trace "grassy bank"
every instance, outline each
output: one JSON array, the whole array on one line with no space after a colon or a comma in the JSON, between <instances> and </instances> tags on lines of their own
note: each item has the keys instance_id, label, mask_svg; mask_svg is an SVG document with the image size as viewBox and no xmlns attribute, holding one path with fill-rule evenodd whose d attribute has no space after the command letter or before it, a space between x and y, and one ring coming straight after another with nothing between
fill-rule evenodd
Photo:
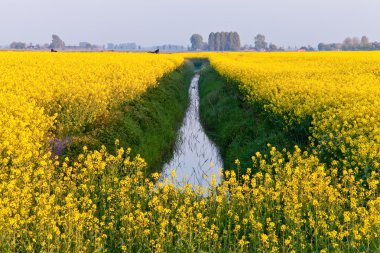
<instances>
[{"instance_id":1,"label":"grassy bank","mask_svg":"<svg viewBox=\"0 0 380 253\"><path fill-rule=\"evenodd\" d=\"M74 156L80 153L84 144L90 149L99 149L103 144L112 152L116 149L115 140L119 139L119 146L132 148L132 155L140 154L148 162L150 172L156 170L166 161L170 158L180 124L188 104L188 88L195 68L191 62L186 62L182 67L161 79L157 87L149 89L139 99L122 104L119 108L114 108L107 116L102 117L83 134L72 138L72 143L67 149L67 156Z\"/></svg>"},{"instance_id":2,"label":"grassy bank","mask_svg":"<svg viewBox=\"0 0 380 253\"><path fill-rule=\"evenodd\" d=\"M303 139L290 133L285 132L281 126L273 121L260 105L247 103L238 88L237 84L227 82L214 70L208 66L202 69L199 88L200 92L200 110L201 120L208 134L219 147L224 161L224 165L225 169L236 168L235 160L239 159L242 168L252 167L252 162L251 158L256 152L269 153L268 143L282 149L283 148L292 149L295 144L303 146L307 136Z\"/></svg>"}]
</instances>

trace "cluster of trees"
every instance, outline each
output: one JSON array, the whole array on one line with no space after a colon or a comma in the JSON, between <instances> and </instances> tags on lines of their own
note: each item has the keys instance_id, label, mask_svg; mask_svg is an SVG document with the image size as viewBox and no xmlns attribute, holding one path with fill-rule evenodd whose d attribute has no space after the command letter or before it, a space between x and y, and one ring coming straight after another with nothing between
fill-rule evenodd
<instances>
[{"instance_id":1,"label":"cluster of trees","mask_svg":"<svg viewBox=\"0 0 380 253\"><path fill-rule=\"evenodd\" d=\"M315 49L309 45L307 46L303 46L297 50L307 51L311 52L309 51L315 51Z\"/></svg>"},{"instance_id":2,"label":"cluster of trees","mask_svg":"<svg viewBox=\"0 0 380 253\"><path fill-rule=\"evenodd\" d=\"M285 51L285 48L279 47L272 43L268 43L266 40L265 35L261 34L257 34L254 38L254 45L244 45L242 48L240 45L240 37L238 33L234 32L218 32L216 33L210 33L208 41L208 44L203 42L202 36L198 34L193 34L190 39L192 45L190 49L195 50L224 51L248 50L263 51ZM342 50L380 50L380 42L370 42L367 36L362 36L360 40L358 37L349 37L345 39L342 43L331 43L329 44L319 43L318 48L319 51ZM304 46L300 48L288 48L288 50L314 51L317 50L310 46Z\"/></svg>"},{"instance_id":3,"label":"cluster of trees","mask_svg":"<svg viewBox=\"0 0 380 253\"><path fill-rule=\"evenodd\" d=\"M249 49L253 49L257 51L272 51L270 52L277 51L283 51L285 50L281 47L279 47L276 45L275 44L266 42L266 38L265 35L261 34L257 34L254 38L254 46L250 46Z\"/></svg>"},{"instance_id":4,"label":"cluster of trees","mask_svg":"<svg viewBox=\"0 0 380 253\"><path fill-rule=\"evenodd\" d=\"M318 46L318 50L321 51L325 51L342 50L349 51L370 50L380 50L380 43L378 42L370 42L367 36L362 36L360 40L358 37L348 37L341 43L329 43L331 44L319 43Z\"/></svg>"},{"instance_id":5,"label":"cluster of trees","mask_svg":"<svg viewBox=\"0 0 380 253\"><path fill-rule=\"evenodd\" d=\"M22 42L13 42L10 44L10 48L13 49L25 49L26 47L26 43Z\"/></svg>"},{"instance_id":6,"label":"cluster of trees","mask_svg":"<svg viewBox=\"0 0 380 253\"><path fill-rule=\"evenodd\" d=\"M232 51L245 50L268 51L284 51L284 48L279 47L272 43L267 43L264 34L257 34L254 38L254 46L250 45L245 45L241 47L239 34L236 32L219 32L213 33L213 32L209 34L208 43L204 43L201 35L197 34L193 34L190 39L191 45L191 50L198 50L221 51Z\"/></svg>"},{"instance_id":7,"label":"cluster of trees","mask_svg":"<svg viewBox=\"0 0 380 253\"><path fill-rule=\"evenodd\" d=\"M64 49L65 48L65 44L64 41L62 41L58 35L53 34L52 37L52 41L50 44L46 44L41 47L46 48ZM30 45L25 44L27 43L21 42L12 42L10 46L11 49L17 49L36 48L42 48L38 45L33 46L30 42Z\"/></svg>"},{"instance_id":8,"label":"cluster of trees","mask_svg":"<svg viewBox=\"0 0 380 253\"><path fill-rule=\"evenodd\" d=\"M240 42L240 37L238 33L236 32L217 32L215 33L213 32L209 34L208 43L203 42L203 39L201 35L197 34L193 34L190 39L191 45L191 49L194 50L198 50L221 51L236 51L240 50L241 47Z\"/></svg>"},{"instance_id":9,"label":"cluster of trees","mask_svg":"<svg viewBox=\"0 0 380 253\"><path fill-rule=\"evenodd\" d=\"M245 45L241 47L239 34L236 32L210 32L208 39L208 43L203 42L202 36L198 34L193 34L190 39L191 45L191 50L228 51L248 50L265 51L284 51L284 49L275 45L275 44L266 42L266 37L262 34L257 34L254 38L254 45ZM358 37L348 37L341 43L331 43L327 44L323 43L318 43L318 50L321 51L344 50L380 50L380 42L370 42L367 36L362 36L360 40ZM41 47L38 45L33 46L32 44L28 45L23 42L12 42L10 46L11 49L25 49L29 48L34 49L46 48L59 49L63 49L66 47L64 42L58 35L52 34L52 41L50 44L46 44ZM121 50L141 50L141 47L134 43L125 43L117 45L109 42L107 49L112 50L116 49ZM183 51L186 49L182 46L176 45L163 45L158 47L160 50L169 51ZM79 47L72 47L75 48L94 48L98 49L99 47L86 42L81 42ZM309 51L314 51L314 47L309 46L305 47L301 47L300 50Z\"/></svg>"},{"instance_id":10,"label":"cluster of trees","mask_svg":"<svg viewBox=\"0 0 380 253\"><path fill-rule=\"evenodd\" d=\"M65 48L65 44L64 41L62 41L58 35L53 34L52 37L52 42L49 44L45 44L41 46L37 44L38 45L33 45L31 42L28 46L28 44L24 42L13 42L10 44L10 48L13 49L35 49L48 48L59 49L63 49Z\"/></svg>"},{"instance_id":11,"label":"cluster of trees","mask_svg":"<svg viewBox=\"0 0 380 253\"><path fill-rule=\"evenodd\" d=\"M236 32L219 32L213 33L213 32L209 34L208 43L208 47L210 51L235 51L240 50L240 37L238 33Z\"/></svg>"},{"instance_id":12,"label":"cluster of trees","mask_svg":"<svg viewBox=\"0 0 380 253\"><path fill-rule=\"evenodd\" d=\"M13 49L38 49L36 50L43 49L47 49L49 48L49 44L44 44L42 45L38 44L34 44L30 43L28 44L24 42L13 42L10 44L10 48Z\"/></svg>"}]
</instances>

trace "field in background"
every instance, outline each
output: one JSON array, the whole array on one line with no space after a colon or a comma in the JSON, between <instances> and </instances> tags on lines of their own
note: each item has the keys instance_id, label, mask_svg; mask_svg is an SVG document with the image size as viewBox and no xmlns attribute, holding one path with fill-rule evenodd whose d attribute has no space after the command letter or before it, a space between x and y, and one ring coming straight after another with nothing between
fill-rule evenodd
<instances>
[{"instance_id":1,"label":"field in background","mask_svg":"<svg viewBox=\"0 0 380 253\"><path fill-rule=\"evenodd\" d=\"M284 131L302 136L308 136L311 150L324 162L333 167L351 169L356 169L364 176L369 176L372 171L378 171L380 166L380 52L334 52L332 53L303 53L241 54L227 54L215 55L210 58L212 66L226 79L236 81L248 101L260 105L277 124L281 125Z\"/></svg>"},{"instance_id":2,"label":"field in background","mask_svg":"<svg viewBox=\"0 0 380 253\"><path fill-rule=\"evenodd\" d=\"M87 53L75 53L53 54L45 52L39 53L23 52L0 52L0 82L0 94L11 94L23 98L41 108L50 116L56 115L56 131L59 136L81 132L89 125L93 123L99 116L105 116L110 109L118 106L126 101L135 99L147 90L147 88L156 86L159 79L182 64L184 58L173 55L164 55L154 56L149 54Z\"/></svg>"},{"instance_id":3,"label":"field in background","mask_svg":"<svg viewBox=\"0 0 380 253\"><path fill-rule=\"evenodd\" d=\"M1 157L0 180L0 229L2 233L0 245L1 251L25 250L30 248L35 250L42 249L41 242L57 239L57 234L65 233L59 218L66 213L60 208L65 206L67 194L80 202L71 206L80 213L84 213L83 198L79 198L79 182L77 177L85 177L86 173L82 171L79 175L73 176L75 169L50 158L54 142L58 139L83 135L94 128L104 122L111 124L118 115L127 110L124 106L129 103L138 104L140 108L128 106L135 111L129 113L132 117L137 113L144 115L146 109L153 107L158 112L166 107L150 105L144 101L140 104L141 97L146 96L146 92L159 86L159 80L170 74L183 64L183 58L175 55L129 54L105 53L62 53L0 52L0 153ZM186 107L186 84L183 82L183 96L176 87L183 80L171 75L172 82L168 80L160 92L164 94L156 97L173 103L173 99L165 98L165 94L169 95L178 95L184 105L170 104L165 106L179 106L169 112L178 111L176 117L182 118L180 111ZM128 119L130 124L137 124L137 131L142 131L138 123L138 119ZM72 181L75 187L66 188L65 181ZM65 158L66 162L77 159L77 155ZM165 124L172 124L169 117L165 117ZM83 163L79 166L89 166L93 169L93 165ZM43 235L34 229L48 233ZM99 165L104 169L105 163ZM166 126L168 132L171 126ZM142 104L147 108L141 108ZM158 150L158 154L164 151Z\"/></svg>"},{"instance_id":4,"label":"field in background","mask_svg":"<svg viewBox=\"0 0 380 253\"><path fill-rule=\"evenodd\" d=\"M220 75L226 84L225 88L231 91L234 87L238 87L243 98L240 111L261 111L250 123L254 125L253 130L260 133L260 127L267 126L266 120L271 122L272 128L266 132L282 130L281 134L273 135L274 144L282 142L277 139L285 134L294 143L302 142L302 150L298 147L282 150L268 144L269 152L261 152L266 148L256 146L257 151L248 146L242 151L246 152L251 151L255 178L260 177L261 183L251 181L251 187L257 189L255 198L247 201L257 202L252 209L258 211L254 217L266 216L276 228L275 239L285 234L281 227L291 228L290 236L284 241L296 245L296 251L301 251L305 245L309 245L306 251L325 250L349 251L355 248L371 252L371 245L378 249L379 241L380 193L379 182L380 148L380 52L334 52L330 53L227 53L209 55L211 65ZM234 140L245 139L236 130ZM221 137L220 143L228 143L229 136ZM223 134L232 128L215 129ZM228 107L224 108L222 115L229 115ZM245 134L250 126L246 126L240 132ZM225 125L234 126L227 119ZM244 167L240 170L252 172ZM274 242L272 250L278 246ZM258 133L251 133L250 138ZM248 121L244 118L240 122ZM261 224L264 220L259 218Z\"/></svg>"},{"instance_id":5,"label":"field in background","mask_svg":"<svg viewBox=\"0 0 380 253\"><path fill-rule=\"evenodd\" d=\"M160 55L101 53L17 53L5 52L0 54L0 251L63 252L248 252L376 251L380 246L379 134L380 68L380 53L216 53ZM165 90L158 90L163 84L160 78L183 81L189 70L178 69L185 57L208 57L213 68L220 74L218 81L227 83L241 94L247 106L256 106L287 135L308 139L308 143L302 150L296 146L293 151L279 150L269 145L269 154L252 151L252 168L240 168L240 161L236 161L237 171L225 171L223 182L206 190L188 185L183 188L176 188L170 183L156 183L159 173L146 174L146 161L139 156L133 158L128 147L120 147L116 140L117 153L109 154L105 148L90 151L85 146L80 156L68 157L61 161L50 158L50 140L71 135L82 134L98 125L96 121L109 119L108 114L121 105L124 115L137 111L142 116L132 126L144 134L143 122L156 113L154 102L149 106L138 102L153 86L152 93L173 94ZM152 95L145 100L171 105L172 101ZM125 101L138 101L132 103L125 107Z\"/></svg>"}]
</instances>

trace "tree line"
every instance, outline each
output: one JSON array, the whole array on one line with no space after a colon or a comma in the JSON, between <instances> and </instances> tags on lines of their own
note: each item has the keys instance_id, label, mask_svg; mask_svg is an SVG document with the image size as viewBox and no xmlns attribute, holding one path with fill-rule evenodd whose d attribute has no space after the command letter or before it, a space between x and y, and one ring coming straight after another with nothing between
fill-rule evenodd
<instances>
[{"instance_id":1,"label":"tree line","mask_svg":"<svg viewBox=\"0 0 380 253\"><path fill-rule=\"evenodd\" d=\"M201 35L197 34L193 34L190 39L191 45L192 43L191 49L194 50L198 50L221 51L236 51L240 50L241 46L240 41L240 35L236 32L211 32L209 35L208 39L208 43L203 42L203 38Z\"/></svg>"},{"instance_id":2,"label":"tree line","mask_svg":"<svg viewBox=\"0 0 380 253\"><path fill-rule=\"evenodd\" d=\"M213 32L209 34L208 42L208 46L210 51L236 51L240 50L240 37L238 33L236 32L219 32L213 33Z\"/></svg>"},{"instance_id":3,"label":"tree line","mask_svg":"<svg viewBox=\"0 0 380 253\"><path fill-rule=\"evenodd\" d=\"M360 40L358 37L348 37L344 39L342 43L329 43L327 44L323 43L319 43L318 46L318 50L321 51L334 51L338 50L349 51L372 50L380 50L380 42L370 42L367 36L362 36Z\"/></svg>"},{"instance_id":4,"label":"tree line","mask_svg":"<svg viewBox=\"0 0 380 253\"><path fill-rule=\"evenodd\" d=\"M257 34L254 38L254 45L248 45L240 46L240 35L236 32L219 32L213 33L213 32L209 34L208 43L203 42L202 36L198 34L193 34L190 39L192 45L191 50L218 51L234 51L243 50L266 51L272 52L277 51L285 51L285 49L267 41L265 35L261 34ZM351 51L380 50L380 42L370 42L367 36L362 36L360 40L358 37L348 37L341 43L331 43L327 44L323 43L318 43L318 51ZM309 45L307 46L303 46L299 48L288 48L288 50L311 51L317 50Z\"/></svg>"},{"instance_id":5,"label":"tree line","mask_svg":"<svg viewBox=\"0 0 380 253\"><path fill-rule=\"evenodd\" d=\"M64 49L65 47L65 42L57 35L53 34L52 37L52 42L49 44L44 45L43 47L54 49ZM23 49L35 47L41 48L40 47L39 45L33 47L31 43L29 46L26 43L22 42L15 42L15 41L10 44L10 48L13 49Z\"/></svg>"},{"instance_id":6,"label":"tree line","mask_svg":"<svg viewBox=\"0 0 380 253\"><path fill-rule=\"evenodd\" d=\"M276 44L266 42L264 34L257 34L254 38L254 46L248 45L241 46L240 35L236 32L211 32L208 38L208 42L203 42L203 37L198 34L193 34L190 39L191 45L191 50L198 51L196 50L213 51L237 51L242 49L244 50L267 51L284 51L284 49L275 45Z\"/></svg>"}]
</instances>

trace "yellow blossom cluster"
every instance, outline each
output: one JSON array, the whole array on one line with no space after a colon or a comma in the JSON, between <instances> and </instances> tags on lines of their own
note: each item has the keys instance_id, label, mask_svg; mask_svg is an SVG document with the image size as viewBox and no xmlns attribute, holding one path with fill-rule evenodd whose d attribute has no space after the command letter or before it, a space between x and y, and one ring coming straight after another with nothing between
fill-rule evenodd
<instances>
[{"instance_id":1,"label":"yellow blossom cluster","mask_svg":"<svg viewBox=\"0 0 380 253\"><path fill-rule=\"evenodd\" d=\"M134 99L147 88L156 84L159 77L181 64L183 58L175 55L158 56L131 54L51 54L5 53L7 57L1 55L0 100L0 252L376 252L380 244L380 173L371 167L365 168L359 163L366 157L375 166L377 152L360 145L379 145L376 136L377 116L369 101L362 102L348 95L350 84L340 83L341 95L357 103L350 113L338 100L330 99L331 106L321 105L324 96L317 96L309 103L310 96L305 95L303 100L294 100L302 111L291 114L291 105L279 106L297 95L291 90L287 99L282 86L275 89L284 99L275 103L270 95L265 97L265 88L272 91L270 82L257 84L255 77L265 79L263 72L256 73L253 55L227 54L213 54L209 56L212 63L226 77L239 81L250 99L256 99L267 106L268 111L283 117L285 124L297 124L311 110L310 103L315 105L311 115L313 121L312 132L316 145L310 147L310 152L303 152L296 146L294 152L280 151L273 147L268 155L255 154L252 158L256 170L247 169L245 174L238 177L236 171L225 171L220 184L213 183L208 189L187 184L180 188L172 179L161 181L158 173L146 176L146 162L140 157L130 158L130 149L119 148L115 154L109 154L104 147L97 151L89 151L85 146L78 158L52 159L47 147L55 127L59 133L71 132L81 124L87 124L123 99ZM295 69L298 63L308 65L307 57L329 58L324 62L334 62L334 57L327 54L317 54L311 56L286 54L255 54L255 57L274 57L272 71L276 71L276 57L290 57L281 64L289 64L289 58L297 62L287 70L297 76ZM358 149L359 153L343 153L345 159L335 158L328 164L320 161L320 152L334 153L335 145L330 145L328 141L336 140ZM51 92L49 79L71 84L70 88ZM33 68L40 74L23 72L35 65L42 67L44 61L54 74L47 78L48 72ZM365 64L365 56L352 54L335 57ZM367 57L368 67L376 77L376 57ZM305 83L312 82L313 73L306 75L307 67L298 72L299 79L309 77ZM85 91L92 86L98 91L87 97ZM134 75L124 76L128 71L137 72L134 81L127 82ZM142 82L146 73L151 73L151 83ZM373 94L368 94L367 99L376 98L376 92L373 88ZM88 109L85 102L100 107ZM103 90L95 84L107 82ZM164 69L148 71L143 69L158 68L158 64ZM69 70L76 64L81 71ZM76 86L73 78L83 79ZM251 79L238 79L252 74ZM363 178L362 169L369 170ZM292 78L277 70L285 78ZM125 88L116 88L118 82ZM80 112L74 117L74 108ZM337 75L329 81L339 80ZM309 64L319 65L310 59ZM78 120L81 113L87 116ZM325 75L330 71L326 66ZM20 73L12 76L12 71ZM173 171L172 178L177 178Z\"/></svg>"},{"instance_id":2,"label":"yellow blossom cluster","mask_svg":"<svg viewBox=\"0 0 380 253\"><path fill-rule=\"evenodd\" d=\"M80 132L101 116L105 116L110 109L126 101L135 99L148 88L157 85L157 80L167 73L171 72L183 63L183 57L175 55L154 55L143 53L62 53L55 54L40 52L0 52L0 93L10 93L24 98L31 102L35 102L37 106L44 108L46 113L51 116L57 113L57 127L56 132L60 135L66 135Z\"/></svg>"},{"instance_id":3,"label":"yellow blossom cluster","mask_svg":"<svg viewBox=\"0 0 380 253\"><path fill-rule=\"evenodd\" d=\"M63 229L64 215L69 219L74 219L81 229L85 229L86 220L82 225L79 221L83 212L91 212L95 208L93 202L87 206L86 199L76 199L75 189L69 193L64 191L63 182L70 179L69 173L61 174L67 168L51 159L51 140L56 137L78 132L108 112L111 108L129 100L136 99L149 88L158 85L158 79L180 66L184 62L182 57L174 55L126 54L110 53L70 53L58 54L26 52L0 52L0 230L0 252L29 251L51 251L47 245ZM68 230L61 235L69 248L74 239L80 241L84 245L88 244L77 235L77 239L69 236ZM58 203L59 195L66 204ZM81 204L78 206L71 201L76 201ZM78 211L73 211L72 207L79 208Z\"/></svg>"},{"instance_id":4,"label":"yellow blossom cluster","mask_svg":"<svg viewBox=\"0 0 380 253\"><path fill-rule=\"evenodd\" d=\"M216 54L210 55L211 64L222 75L228 79L239 83L241 89L249 101L260 104L274 119L277 123L282 124L285 130L295 130L310 134L309 139L313 149L323 161L336 166L357 169L367 176L372 170L379 171L380 161L380 52L319 52L317 53L234 53Z\"/></svg>"},{"instance_id":5,"label":"yellow blossom cluster","mask_svg":"<svg viewBox=\"0 0 380 253\"><path fill-rule=\"evenodd\" d=\"M103 148L98 151L84 151L76 160L67 159L61 163L47 159L24 172L21 180L16 177L1 186L0 225L0 252L22 251L35 252L195 252L315 252L325 250L331 252L371 252L377 249L379 244L380 219L379 174L374 172L365 180L355 180L355 170L345 170L341 177L337 177L337 169L328 169L314 156L297 149L292 153L279 152L273 146L269 155L270 161L258 153L252 159L259 169L256 173L250 169L238 179L235 171L227 171L220 185L213 184L208 189L188 184L181 187L176 186L175 178L159 181L160 176L157 172L146 178L144 171L147 164L138 156L133 159L129 156L130 150L119 149L115 155L111 155ZM365 182L369 187L362 187Z\"/></svg>"},{"instance_id":6,"label":"yellow blossom cluster","mask_svg":"<svg viewBox=\"0 0 380 253\"><path fill-rule=\"evenodd\" d=\"M368 252L378 248L379 240L380 189L379 178L380 152L380 52L324 52L322 53L228 53L210 54L209 58L212 65L224 78L237 84L248 101L262 107L275 122L282 125L284 131L297 131L309 138L308 152L302 153L298 146L293 154L273 148L269 156L263 156L258 152L254 158L254 167L260 169L253 177L262 177L262 182L254 182L254 186L259 188L259 196L263 202L256 205L267 210L257 214L257 218L266 212L277 227L277 237L270 238L267 234L261 236L261 242L273 243L282 242L281 251L287 246L289 250L302 251L349 251L353 250ZM280 240L278 235L283 235L285 231L291 232Z\"/></svg>"}]
</instances>

